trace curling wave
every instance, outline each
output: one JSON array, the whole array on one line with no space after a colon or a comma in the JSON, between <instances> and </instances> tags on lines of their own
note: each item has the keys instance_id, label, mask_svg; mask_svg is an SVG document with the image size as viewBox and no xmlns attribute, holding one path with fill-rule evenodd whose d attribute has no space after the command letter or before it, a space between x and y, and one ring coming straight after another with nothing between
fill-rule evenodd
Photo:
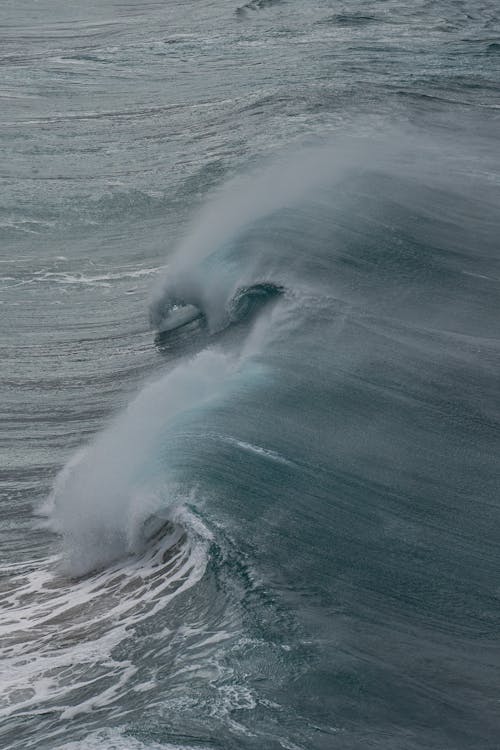
<instances>
[{"instance_id":1,"label":"curling wave","mask_svg":"<svg viewBox=\"0 0 500 750\"><path fill-rule=\"evenodd\" d=\"M60 473L45 509L51 520L51 527L63 537L63 568L69 575L78 576L103 568L118 559L144 552L155 536L163 537L168 530L179 523L190 489L178 484L169 466L169 459L175 451L175 434L193 409L199 414L224 388L234 371L235 364L231 358L218 351L207 350L192 359L181 364L144 389L122 414L84 450L80 451Z\"/></svg>"},{"instance_id":2,"label":"curling wave","mask_svg":"<svg viewBox=\"0 0 500 750\"><path fill-rule=\"evenodd\" d=\"M275 299L286 291L282 285L268 281L264 281L245 287L238 288L232 297L228 300L223 311L219 310L217 326L218 329L240 322L258 311L268 302ZM198 304L173 296L166 295L150 308L150 321L152 328L162 335L172 332L195 321L206 322L207 314L198 300Z\"/></svg>"},{"instance_id":3,"label":"curling wave","mask_svg":"<svg viewBox=\"0 0 500 750\"><path fill-rule=\"evenodd\" d=\"M203 319L210 333L217 332L257 310L262 303L297 288L297 275L290 266L290 250L294 241L277 246L278 231L283 237L283 219L293 233L295 218L292 211L324 187L338 184L350 169L363 163L364 148L346 141L341 148L313 148L278 161L271 167L243 178L234 179L209 202L196 220L187 236L170 255L165 273L154 288L149 308L150 326L157 332L173 330L197 319Z\"/></svg>"}]
</instances>

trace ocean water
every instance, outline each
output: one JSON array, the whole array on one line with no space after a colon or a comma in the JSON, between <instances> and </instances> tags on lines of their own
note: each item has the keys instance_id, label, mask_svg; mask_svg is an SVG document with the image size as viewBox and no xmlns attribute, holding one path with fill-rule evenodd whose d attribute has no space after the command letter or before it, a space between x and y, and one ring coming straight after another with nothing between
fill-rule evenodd
<instances>
[{"instance_id":1,"label":"ocean water","mask_svg":"<svg viewBox=\"0 0 500 750\"><path fill-rule=\"evenodd\" d=\"M0 12L0 746L4 750L281 750L498 750L500 743L499 301L500 297L500 7L497 0L287 0L127 1L2 0Z\"/></svg>"}]
</instances>

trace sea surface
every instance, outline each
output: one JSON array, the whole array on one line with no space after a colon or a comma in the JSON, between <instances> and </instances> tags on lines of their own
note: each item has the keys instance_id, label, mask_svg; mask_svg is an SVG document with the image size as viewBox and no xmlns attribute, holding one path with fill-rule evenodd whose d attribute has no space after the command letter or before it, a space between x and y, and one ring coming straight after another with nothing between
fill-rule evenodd
<instances>
[{"instance_id":1,"label":"sea surface","mask_svg":"<svg viewBox=\"0 0 500 750\"><path fill-rule=\"evenodd\" d=\"M1 0L0 19L0 748L7 750L496 750L500 747L500 6L497 0L99 0Z\"/></svg>"}]
</instances>

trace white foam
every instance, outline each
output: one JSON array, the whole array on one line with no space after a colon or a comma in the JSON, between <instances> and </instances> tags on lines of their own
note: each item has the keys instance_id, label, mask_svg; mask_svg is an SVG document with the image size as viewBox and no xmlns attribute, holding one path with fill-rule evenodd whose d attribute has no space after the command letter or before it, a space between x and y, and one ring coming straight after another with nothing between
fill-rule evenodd
<instances>
[{"instance_id":1,"label":"white foam","mask_svg":"<svg viewBox=\"0 0 500 750\"><path fill-rule=\"evenodd\" d=\"M117 729L96 731L86 736L84 745L79 741L66 743L57 746L59 750L82 750L83 746L86 750L194 750L193 746L177 743L174 745L165 742L159 743L149 740L145 743ZM196 750L209 750L207 746L202 746L197 743Z\"/></svg>"},{"instance_id":2,"label":"white foam","mask_svg":"<svg viewBox=\"0 0 500 750\"><path fill-rule=\"evenodd\" d=\"M96 274L73 273L67 272L41 271L35 272L36 281L41 282L49 282L70 285L93 285L98 284L102 285L112 281L138 278L150 276L158 273L163 270L163 266L159 267L133 269L125 269L118 271Z\"/></svg>"},{"instance_id":3,"label":"white foam","mask_svg":"<svg viewBox=\"0 0 500 750\"><path fill-rule=\"evenodd\" d=\"M237 446L242 449L256 454L268 459L287 465L291 465L294 463L287 459L277 452L263 447L227 436L223 436L222 439L226 442Z\"/></svg>"},{"instance_id":4,"label":"white foam","mask_svg":"<svg viewBox=\"0 0 500 750\"><path fill-rule=\"evenodd\" d=\"M113 651L120 642L130 637L132 628L168 606L172 599L195 584L204 574L207 556L207 541L191 530L186 538L175 530L142 558L131 559L98 574L79 581L65 579L55 575L56 558L51 558L38 567L36 561L11 566L5 572L8 576L8 588L3 593L3 605L0 615L0 657L3 675L0 684L0 719L4 721L11 716L41 710L47 703L65 719L100 708L109 707L130 689L130 683L138 670L131 660L112 658ZM182 519L189 525L189 514L183 510ZM159 639L164 638L164 632L156 634ZM79 690L81 699L74 702ZM73 698L68 706L68 694Z\"/></svg>"}]
</instances>

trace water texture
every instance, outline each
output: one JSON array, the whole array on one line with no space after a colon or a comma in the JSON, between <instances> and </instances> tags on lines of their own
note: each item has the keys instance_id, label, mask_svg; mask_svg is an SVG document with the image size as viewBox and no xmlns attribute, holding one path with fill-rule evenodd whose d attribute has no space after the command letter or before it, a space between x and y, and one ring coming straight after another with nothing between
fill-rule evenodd
<instances>
[{"instance_id":1,"label":"water texture","mask_svg":"<svg viewBox=\"0 0 500 750\"><path fill-rule=\"evenodd\" d=\"M498 750L500 723L499 313L500 285L500 12L497 2L288 0L64 3L60 0L4 0L0 12L0 748L7 750L213 750L473 750Z\"/></svg>"}]
</instances>

